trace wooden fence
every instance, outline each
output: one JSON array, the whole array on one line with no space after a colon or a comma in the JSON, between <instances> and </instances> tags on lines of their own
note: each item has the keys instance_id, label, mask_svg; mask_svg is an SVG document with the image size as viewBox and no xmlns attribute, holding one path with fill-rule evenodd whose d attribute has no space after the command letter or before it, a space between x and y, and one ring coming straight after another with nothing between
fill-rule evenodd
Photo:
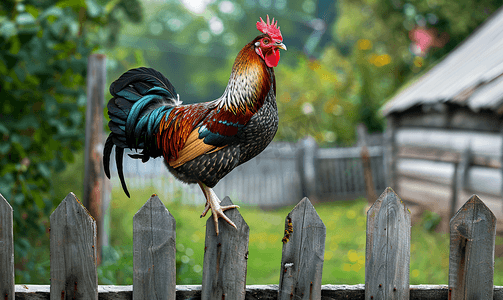
<instances>
[{"instance_id":1,"label":"wooden fence","mask_svg":"<svg viewBox=\"0 0 503 300\"><path fill-rule=\"evenodd\" d=\"M493 287L495 231L496 220L493 214L476 195L472 196L450 221L449 286L409 286L410 235L410 212L391 188L387 188L367 212L367 234L366 245L365 284L353 285L321 285L326 229L308 198L302 199L286 217L281 262L277 262L281 280L278 285L256 286L246 286L249 228L237 209L227 211L228 216L236 223L237 230L220 220L220 234L216 237L211 217L207 222L202 285L186 286L176 286L176 247L175 220L157 196L153 195L137 213L133 219L134 268L132 286L98 286L96 264L96 224L72 192L65 198L51 216L50 248L51 286L23 285L14 285L14 257L12 227L12 209L6 200L0 196L0 298L5 300L20 299L173 299L225 299L229 300L256 299L424 299L503 299L503 287ZM233 203L228 197L223 200L225 205Z\"/></svg>"}]
</instances>

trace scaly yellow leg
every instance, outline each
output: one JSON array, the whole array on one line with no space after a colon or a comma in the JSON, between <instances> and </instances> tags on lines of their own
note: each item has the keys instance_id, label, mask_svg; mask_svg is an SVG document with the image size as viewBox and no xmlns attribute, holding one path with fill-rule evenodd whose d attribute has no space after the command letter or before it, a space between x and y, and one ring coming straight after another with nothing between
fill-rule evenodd
<instances>
[{"instance_id":1,"label":"scaly yellow leg","mask_svg":"<svg viewBox=\"0 0 503 300\"><path fill-rule=\"evenodd\" d=\"M234 208L239 208L239 205L220 206L220 202L221 202L213 190L205 185L204 183L198 181L198 183L204 194L207 202L206 203L205 208L203 212L200 217L204 217L211 208L212 215L215 225L216 234L219 235L218 222L218 218L222 218L232 226L237 229L236 225L222 212Z\"/></svg>"}]
</instances>

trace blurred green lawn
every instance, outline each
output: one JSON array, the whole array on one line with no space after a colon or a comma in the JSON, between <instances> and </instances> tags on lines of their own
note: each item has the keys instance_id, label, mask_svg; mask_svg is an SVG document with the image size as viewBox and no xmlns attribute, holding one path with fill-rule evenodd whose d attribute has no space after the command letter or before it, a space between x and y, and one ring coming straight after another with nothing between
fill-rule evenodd
<instances>
[{"instance_id":1,"label":"blurred green lawn","mask_svg":"<svg viewBox=\"0 0 503 300\"><path fill-rule=\"evenodd\" d=\"M357 284L365 282L365 242L366 220L365 210L367 203L363 198L353 201L344 201L314 204L316 209L327 228L325 255L322 284ZM247 284L277 284L279 279L284 221L286 216L293 206L275 210L266 211L253 207L241 205L240 211L250 228L249 254L247 274ZM111 231L111 247L105 251L103 263L99 270L100 284L132 284L132 222L134 213L149 199L151 192L131 191L132 199L127 199L121 189L113 189L110 221ZM207 217L200 220L199 216L204 207L204 200L201 192L201 205L196 207L162 200L177 222L177 263L178 267L177 284L201 284L204 247L205 224ZM410 284L448 284L449 235L426 230L434 218L430 212L422 221L412 227ZM496 257L494 285L503 285L503 259Z\"/></svg>"}]
</instances>

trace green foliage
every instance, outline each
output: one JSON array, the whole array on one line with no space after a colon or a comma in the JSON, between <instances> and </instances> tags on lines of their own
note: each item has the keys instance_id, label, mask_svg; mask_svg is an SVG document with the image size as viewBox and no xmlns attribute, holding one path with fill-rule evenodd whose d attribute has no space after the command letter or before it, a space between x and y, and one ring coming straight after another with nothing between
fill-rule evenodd
<instances>
[{"instance_id":1,"label":"green foliage","mask_svg":"<svg viewBox=\"0 0 503 300\"><path fill-rule=\"evenodd\" d=\"M21 261L35 245L32 238L43 234L47 228L48 216L52 209L51 188L52 177L55 172L63 170L65 163L73 160L72 152L82 147L83 125L84 94L86 63L85 59L91 50L78 35L79 24L71 17L74 9L55 6L40 8L30 4L12 3L12 7L4 7L0 30L0 80L1 84L0 129L3 141L0 152L0 191L13 207L15 225L14 229L17 267L21 269L16 273L18 280L29 281L33 280L28 272L22 271L30 266L30 261Z\"/></svg>"},{"instance_id":2,"label":"green foliage","mask_svg":"<svg viewBox=\"0 0 503 300\"><path fill-rule=\"evenodd\" d=\"M16 259L16 281L24 283L47 283L48 258L36 249L46 244L47 239L48 217L53 208L54 202L58 203L62 199L54 197L53 185L58 173L64 170L66 164L74 161L74 152L82 148L84 141L84 122L87 57L107 39L107 22L112 19L114 7L105 8L93 0L71 1L46 0L42 1L3 1L0 5L0 100L0 182L0 192L10 203L14 210L14 227ZM114 1L118 8L122 1Z\"/></svg>"}]
</instances>

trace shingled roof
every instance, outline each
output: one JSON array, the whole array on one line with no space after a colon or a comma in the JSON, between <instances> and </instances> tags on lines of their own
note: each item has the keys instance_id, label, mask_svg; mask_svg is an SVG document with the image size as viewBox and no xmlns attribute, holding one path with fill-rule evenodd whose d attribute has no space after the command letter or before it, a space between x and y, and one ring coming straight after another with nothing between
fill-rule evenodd
<instances>
[{"instance_id":1,"label":"shingled roof","mask_svg":"<svg viewBox=\"0 0 503 300\"><path fill-rule=\"evenodd\" d=\"M466 106L476 112L486 109L494 111L499 114L503 114L503 7L495 12L489 19L433 68L415 82L401 91L385 104L383 111L385 115L402 112L414 106L431 105L438 103L455 103L462 106Z\"/></svg>"}]
</instances>

